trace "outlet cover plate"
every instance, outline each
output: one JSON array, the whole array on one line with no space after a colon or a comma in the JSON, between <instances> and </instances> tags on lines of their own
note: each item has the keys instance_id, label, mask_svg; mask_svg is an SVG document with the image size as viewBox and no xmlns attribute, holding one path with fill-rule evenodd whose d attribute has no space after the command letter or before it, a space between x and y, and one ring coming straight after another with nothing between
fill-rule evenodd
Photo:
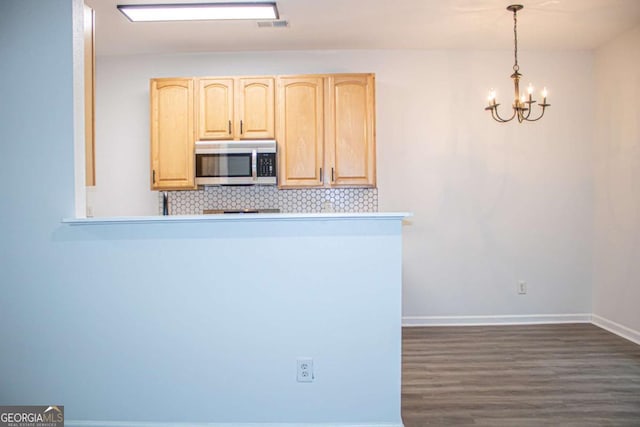
<instances>
[{"instance_id":1,"label":"outlet cover plate","mask_svg":"<svg viewBox=\"0 0 640 427\"><path fill-rule=\"evenodd\" d=\"M297 382L314 382L313 358L297 358Z\"/></svg>"},{"instance_id":2,"label":"outlet cover plate","mask_svg":"<svg viewBox=\"0 0 640 427\"><path fill-rule=\"evenodd\" d=\"M523 295L527 294L527 284L526 282L521 280L521 281L518 282L518 294Z\"/></svg>"}]
</instances>

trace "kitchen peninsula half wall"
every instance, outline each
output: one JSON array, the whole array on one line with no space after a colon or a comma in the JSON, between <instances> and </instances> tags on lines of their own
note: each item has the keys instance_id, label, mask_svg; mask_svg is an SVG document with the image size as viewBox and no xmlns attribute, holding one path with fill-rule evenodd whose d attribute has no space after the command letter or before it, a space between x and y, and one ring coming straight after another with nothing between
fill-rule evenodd
<instances>
[{"instance_id":1,"label":"kitchen peninsula half wall","mask_svg":"<svg viewBox=\"0 0 640 427\"><path fill-rule=\"evenodd\" d=\"M172 425L282 425L401 426L401 340L402 232L405 213L333 213L329 214L273 214L165 216L69 219L55 231L56 250L79 265L79 269L60 279L73 305L60 304L50 308L53 319L70 315L77 320L66 325L65 333L75 346L49 356L49 365L61 367L52 378L54 389L64 391L69 424L78 427L143 424L149 427ZM23 360L17 369L7 371L6 382L19 385L17 395L36 395L40 384L21 381L21 373L30 365ZM311 382L296 379L298 361L311 359L313 364ZM90 394L76 386L83 380L95 386ZM24 344L31 346L42 337L31 333ZM24 322L30 313L22 310L14 322ZM88 293L85 278L92 276L91 289Z\"/></svg>"}]
</instances>

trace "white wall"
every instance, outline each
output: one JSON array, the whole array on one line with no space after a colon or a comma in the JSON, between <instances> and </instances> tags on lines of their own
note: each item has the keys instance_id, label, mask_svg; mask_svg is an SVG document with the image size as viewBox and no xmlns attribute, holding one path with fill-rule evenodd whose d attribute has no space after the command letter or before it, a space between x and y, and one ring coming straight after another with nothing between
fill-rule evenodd
<instances>
[{"instance_id":1,"label":"white wall","mask_svg":"<svg viewBox=\"0 0 640 427\"><path fill-rule=\"evenodd\" d=\"M9 84L3 85L0 106L0 183L0 259L0 405L28 405L57 402L65 405L68 426L190 426L236 425L242 422L296 423L305 426L317 424L400 425L400 321L401 223L393 220L211 222L68 225L60 219L74 216L74 109L72 11L82 7L82 0L1 0L0 9L0 76ZM296 358L314 357L315 383L296 383ZM278 266L284 259L291 262L287 269ZM320 261L334 268L317 268ZM39 173L24 173L28 166ZM123 109L131 99L122 98Z\"/></svg>"},{"instance_id":2,"label":"white wall","mask_svg":"<svg viewBox=\"0 0 640 427\"><path fill-rule=\"evenodd\" d=\"M635 330L635 338L640 341L640 287L637 282L640 272L640 112L638 105L640 93L640 25L597 50L595 57L597 92L595 184L595 219L593 313L602 318L607 326L619 329L618 325Z\"/></svg>"},{"instance_id":3,"label":"white wall","mask_svg":"<svg viewBox=\"0 0 640 427\"><path fill-rule=\"evenodd\" d=\"M416 215L405 228L404 265L404 314L417 322L429 322L428 316L568 314L591 313L591 256L593 196L592 179L592 118L593 58L591 52L521 52L520 59L525 84L547 85L552 106L545 118L536 124L496 124L483 109L489 89L496 88L501 103L510 106L512 51L388 51L271 52L99 57L97 63L97 186L93 199L95 216L157 214L157 196L149 190L148 78L165 76L250 75L334 72L376 72L379 205L381 211L412 211ZM519 279L528 281L528 295L516 295L516 284Z\"/></svg>"}]
</instances>

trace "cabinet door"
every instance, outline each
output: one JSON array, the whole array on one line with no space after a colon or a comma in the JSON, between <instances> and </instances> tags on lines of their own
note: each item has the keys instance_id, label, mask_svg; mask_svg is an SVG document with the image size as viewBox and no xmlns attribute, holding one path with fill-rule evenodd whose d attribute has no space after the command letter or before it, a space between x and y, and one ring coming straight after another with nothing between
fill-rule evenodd
<instances>
[{"instance_id":1,"label":"cabinet door","mask_svg":"<svg viewBox=\"0 0 640 427\"><path fill-rule=\"evenodd\" d=\"M274 78L242 78L238 80L238 95L236 99L238 111L239 129L236 130L236 139L272 139L275 137L274 104Z\"/></svg>"},{"instance_id":2,"label":"cabinet door","mask_svg":"<svg viewBox=\"0 0 640 427\"><path fill-rule=\"evenodd\" d=\"M279 187L315 187L323 185L322 169L323 165L324 126L323 113L323 77L316 77L291 76L278 78L278 121L277 130Z\"/></svg>"},{"instance_id":3,"label":"cabinet door","mask_svg":"<svg viewBox=\"0 0 640 427\"><path fill-rule=\"evenodd\" d=\"M151 100L151 168L152 190L179 189L195 189L194 165L195 161L194 146L194 87L192 79L152 79L150 88Z\"/></svg>"},{"instance_id":4,"label":"cabinet door","mask_svg":"<svg viewBox=\"0 0 640 427\"><path fill-rule=\"evenodd\" d=\"M375 121L374 76L367 74L357 75L332 75L328 77L328 92L327 139L326 150L328 174L331 186L375 186L376 180L375 155Z\"/></svg>"},{"instance_id":5,"label":"cabinet door","mask_svg":"<svg viewBox=\"0 0 640 427\"><path fill-rule=\"evenodd\" d=\"M234 79L198 79L198 138L202 140L211 139L231 139L233 136L234 113L233 109L234 101Z\"/></svg>"}]
</instances>

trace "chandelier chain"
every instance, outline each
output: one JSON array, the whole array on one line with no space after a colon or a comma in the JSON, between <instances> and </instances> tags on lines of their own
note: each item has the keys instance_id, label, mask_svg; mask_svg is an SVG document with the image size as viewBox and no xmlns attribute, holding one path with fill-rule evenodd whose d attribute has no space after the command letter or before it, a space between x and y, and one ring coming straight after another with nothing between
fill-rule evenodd
<instances>
[{"instance_id":1,"label":"chandelier chain","mask_svg":"<svg viewBox=\"0 0 640 427\"><path fill-rule=\"evenodd\" d=\"M517 24L517 10L513 10L514 20L514 63L513 70L516 72L520 71L519 70L518 59L518 55Z\"/></svg>"}]
</instances>

